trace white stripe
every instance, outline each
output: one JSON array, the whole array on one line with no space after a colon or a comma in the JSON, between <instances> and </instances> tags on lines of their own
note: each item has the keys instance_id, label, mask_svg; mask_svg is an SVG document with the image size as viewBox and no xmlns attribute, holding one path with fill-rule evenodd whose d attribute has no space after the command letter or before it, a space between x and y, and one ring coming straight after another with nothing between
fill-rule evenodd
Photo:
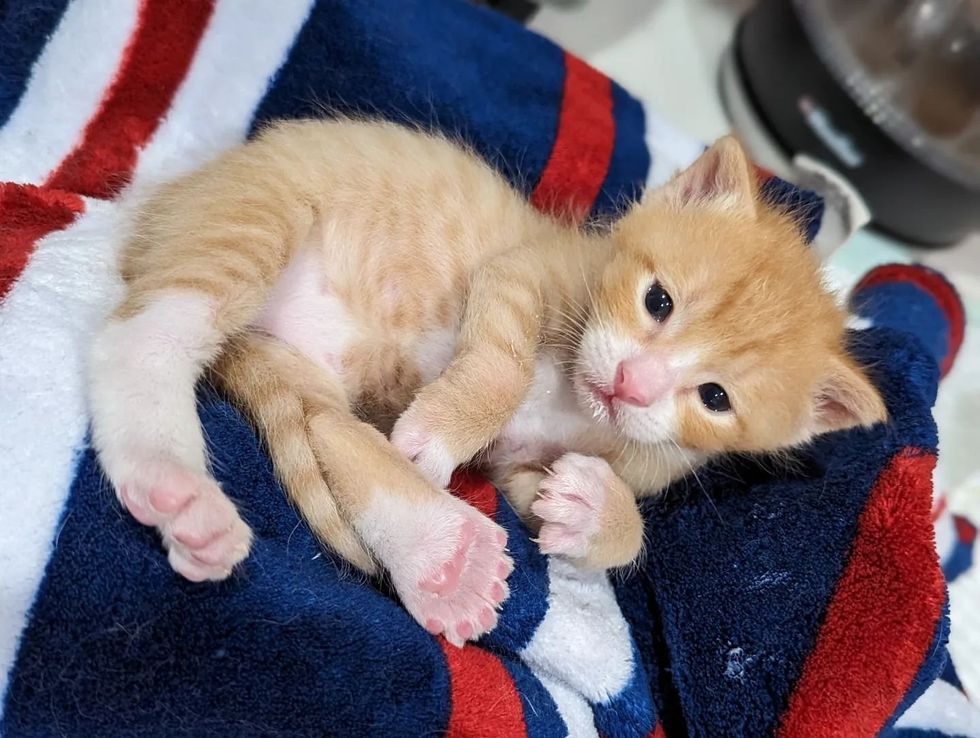
<instances>
[{"instance_id":1,"label":"white stripe","mask_svg":"<svg viewBox=\"0 0 980 738\"><path fill-rule=\"evenodd\" d=\"M40 184L54 171L80 140L85 126L97 111L104 95L113 79L129 37L136 25L139 3L128 0L74 0L67 8L58 26L33 67L30 81L18 106L0 132L0 181Z\"/></svg>"},{"instance_id":2,"label":"white stripe","mask_svg":"<svg viewBox=\"0 0 980 738\"><path fill-rule=\"evenodd\" d=\"M950 630L948 649L958 677L966 693L974 700L980 703L980 617L980 563L975 559L972 566L957 577L949 586ZM980 555L980 550L974 543L974 556Z\"/></svg>"},{"instance_id":3,"label":"white stripe","mask_svg":"<svg viewBox=\"0 0 980 738\"><path fill-rule=\"evenodd\" d=\"M134 179L140 189L194 169L224 150L242 141L247 134L254 111L266 93L269 81L285 60L295 38L309 14L313 0L282 0L275 2L220 0L190 68L164 120L150 143L140 156Z\"/></svg>"},{"instance_id":4,"label":"white stripe","mask_svg":"<svg viewBox=\"0 0 980 738\"><path fill-rule=\"evenodd\" d=\"M67 230L53 233L40 241L28 266L0 306L0 407L4 408L0 428L0 681L0 707L19 637L57 535L56 529L74 472L75 458L86 433L83 359L90 337L117 298L121 285L112 268L122 237L120 205L87 200L88 211Z\"/></svg>"},{"instance_id":5,"label":"white stripe","mask_svg":"<svg viewBox=\"0 0 980 738\"><path fill-rule=\"evenodd\" d=\"M644 103L645 126L645 140L651 159L651 165L647 179L647 186L653 188L663 185L676 173L690 165L704 150L704 144L688 134L667 123L661 116L648 105Z\"/></svg>"},{"instance_id":6,"label":"white stripe","mask_svg":"<svg viewBox=\"0 0 980 738\"><path fill-rule=\"evenodd\" d=\"M545 676L538 676L539 680L549 693L556 705L558 712L566 727L568 738L599 738L591 708L585 700L566 686Z\"/></svg>"},{"instance_id":7,"label":"white stripe","mask_svg":"<svg viewBox=\"0 0 980 738\"><path fill-rule=\"evenodd\" d=\"M907 729L933 730L951 736L963 736L967 738L980 738L980 708L968 701L965 696L949 683L942 681L935 681L909 708L895 723L896 728Z\"/></svg>"},{"instance_id":8,"label":"white stripe","mask_svg":"<svg viewBox=\"0 0 980 738\"><path fill-rule=\"evenodd\" d=\"M632 642L628 626L621 613L613 588L604 572L584 572L559 557L548 558L549 584L549 606L546 614L521 656L537 677L547 676L566 685L592 703L604 703L618 696L629 683L634 669Z\"/></svg>"},{"instance_id":9,"label":"white stripe","mask_svg":"<svg viewBox=\"0 0 980 738\"><path fill-rule=\"evenodd\" d=\"M125 228L122 203L89 202L89 211L70 228L43 239L17 283L0 306L0 406L5 410L0 432L0 706L26 617L44 572L74 470L75 459L86 430L83 359L94 329L103 321L121 288L113 269ZM308 14L313 0L273 3L221 0L167 117L139 159L133 189L192 168L245 137L253 113ZM121 7L136 8L129 0L74 2L51 45L51 59L35 68L31 99L24 102L24 119L13 129L1 131L16 147L16 156L3 155L0 179L41 181L71 148L72 140L59 151L55 142L68 140L47 120L55 109L61 115L66 96L75 95L74 76L81 71L91 77L81 60L94 53L90 47L110 49L114 33L107 30L120 22ZM73 110L66 114L77 131L89 114ZM74 80L72 90L62 88L65 78ZM43 163L29 171L32 157ZM93 109L102 92L90 96ZM97 27L99 45L90 41Z\"/></svg>"}]
</instances>

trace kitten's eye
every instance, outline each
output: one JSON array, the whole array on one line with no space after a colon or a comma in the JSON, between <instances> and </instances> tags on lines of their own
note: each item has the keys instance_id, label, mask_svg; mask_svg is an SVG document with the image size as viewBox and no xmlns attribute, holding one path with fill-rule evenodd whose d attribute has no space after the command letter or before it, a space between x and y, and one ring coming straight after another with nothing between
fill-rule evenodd
<instances>
[{"instance_id":1,"label":"kitten's eye","mask_svg":"<svg viewBox=\"0 0 980 738\"><path fill-rule=\"evenodd\" d=\"M729 398L725 390L719 385L715 383L705 383L698 387L699 395L705 407L714 412L725 412L731 410L731 406Z\"/></svg>"},{"instance_id":2,"label":"kitten's eye","mask_svg":"<svg viewBox=\"0 0 980 738\"><path fill-rule=\"evenodd\" d=\"M669 317L673 310L673 302L671 297L658 282L654 282L647 291L645 298L645 306L650 315L658 322L663 322Z\"/></svg>"}]
</instances>

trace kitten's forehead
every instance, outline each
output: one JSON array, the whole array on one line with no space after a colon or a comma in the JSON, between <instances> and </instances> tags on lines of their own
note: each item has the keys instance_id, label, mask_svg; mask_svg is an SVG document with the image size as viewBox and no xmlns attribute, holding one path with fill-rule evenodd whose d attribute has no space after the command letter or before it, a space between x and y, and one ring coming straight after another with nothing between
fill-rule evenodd
<instances>
[{"instance_id":1,"label":"kitten's forehead","mask_svg":"<svg viewBox=\"0 0 980 738\"><path fill-rule=\"evenodd\" d=\"M680 297L709 302L751 304L774 311L805 301L825 302L829 297L823 286L817 258L803 242L799 229L792 220L781 214L764 211L759 218L748 219L702 210L672 213L652 209L630 214L619 234L619 247L634 256L638 263L651 269L666 283L674 287Z\"/></svg>"},{"instance_id":2,"label":"kitten's forehead","mask_svg":"<svg viewBox=\"0 0 980 738\"><path fill-rule=\"evenodd\" d=\"M642 209L629 217L618 234L620 251L632 260L632 269L650 273L671 291L675 305L674 325L665 326L667 335L680 347L695 345L706 360L727 365L733 374L766 375L778 382L782 373L810 374L809 368L840 341L843 318L831 294L825 288L817 259L805 244L791 219L764 211L758 219L736 218L713 212L696 211L668 213Z\"/></svg>"}]
</instances>

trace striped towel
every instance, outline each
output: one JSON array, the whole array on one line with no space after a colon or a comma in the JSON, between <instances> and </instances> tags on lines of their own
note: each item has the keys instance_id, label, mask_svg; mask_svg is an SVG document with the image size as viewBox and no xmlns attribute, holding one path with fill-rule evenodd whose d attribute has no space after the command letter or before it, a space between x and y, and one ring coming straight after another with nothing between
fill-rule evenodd
<instances>
[{"instance_id":1,"label":"striped towel","mask_svg":"<svg viewBox=\"0 0 980 738\"><path fill-rule=\"evenodd\" d=\"M242 572L223 584L193 585L171 572L154 535L120 511L87 444L82 360L89 337L120 295L114 267L132 194L204 163L275 118L358 112L431 126L465 138L538 207L603 217L701 152L701 144L677 133L604 75L508 20L458 0L16 0L0 6L0 603L0 733L6 736L454 736L847 735L968 735L968 706L952 682L935 681L945 662L945 588L933 543L929 504L936 439L930 413L940 369L954 357L963 313L945 281L923 270L872 278L856 292L855 308L876 325L855 335L855 352L875 366L893 418L888 427L828 436L806 452L798 469L775 472L745 459L704 473L647 507L649 557L629 576L588 575L540 554L498 492L478 477L456 477L456 492L506 527L517 566L498 628L478 643L457 650L423 632L399 606L384 583L353 576L323 551L287 504L253 431L224 399L202 388L199 408L220 482L242 492L241 509L257 538ZM810 237L820 231L821 199L767 176L766 196L796 211Z\"/></svg>"}]
</instances>

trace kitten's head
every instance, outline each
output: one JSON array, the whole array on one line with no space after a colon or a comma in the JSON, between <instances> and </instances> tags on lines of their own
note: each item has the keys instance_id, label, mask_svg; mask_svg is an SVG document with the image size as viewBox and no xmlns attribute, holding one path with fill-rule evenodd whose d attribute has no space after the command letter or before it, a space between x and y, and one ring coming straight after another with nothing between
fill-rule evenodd
<instances>
[{"instance_id":1,"label":"kitten's head","mask_svg":"<svg viewBox=\"0 0 980 738\"><path fill-rule=\"evenodd\" d=\"M706 151L694 164L632 209L613 231L615 250L599 281L576 358L576 388L582 402L603 422L613 425L622 435L642 443L676 442L680 447L712 453L723 451L768 451L800 443L820 433L884 421L887 412L876 390L844 349L845 315L822 284L818 263L791 218L760 201L755 176L738 142L727 136Z\"/></svg>"}]
</instances>

